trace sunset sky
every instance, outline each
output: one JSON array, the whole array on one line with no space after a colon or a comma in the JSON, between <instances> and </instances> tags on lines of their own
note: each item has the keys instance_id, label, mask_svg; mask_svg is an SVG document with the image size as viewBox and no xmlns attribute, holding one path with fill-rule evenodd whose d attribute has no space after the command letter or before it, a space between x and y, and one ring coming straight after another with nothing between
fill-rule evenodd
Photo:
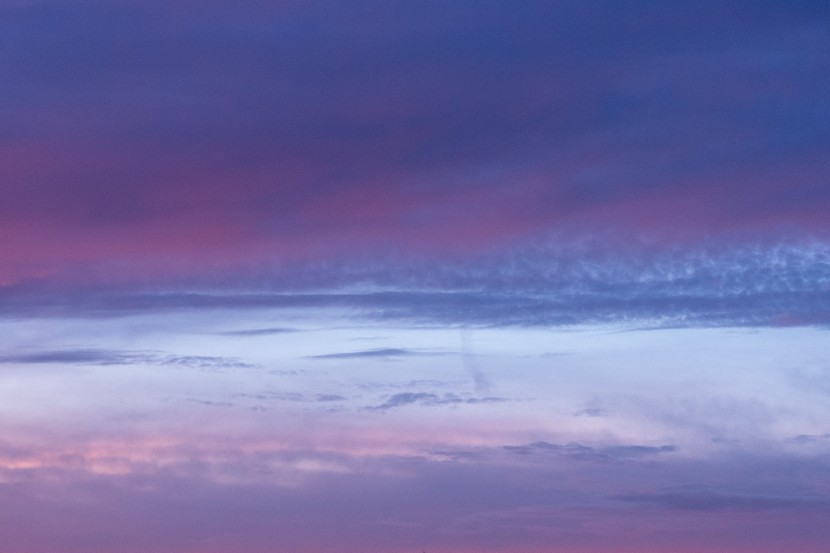
<instances>
[{"instance_id":1,"label":"sunset sky","mask_svg":"<svg viewBox=\"0 0 830 553\"><path fill-rule=\"evenodd\" d=\"M830 3L823 1L655 0L0 0L0 553L826 553L830 529Z\"/></svg>"}]
</instances>

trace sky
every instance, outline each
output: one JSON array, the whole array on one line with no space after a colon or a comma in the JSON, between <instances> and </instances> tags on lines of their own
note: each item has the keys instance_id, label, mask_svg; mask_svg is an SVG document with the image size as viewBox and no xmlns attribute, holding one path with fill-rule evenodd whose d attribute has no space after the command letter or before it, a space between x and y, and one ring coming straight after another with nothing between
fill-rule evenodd
<instances>
[{"instance_id":1,"label":"sky","mask_svg":"<svg viewBox=\"0 0 830 553\"><path fill-rule=\"evenodd\" d=\"M669 553L825 552L830 536L830 111L830 4L824 1L398 0L0 0L0 544L13 553Z\"/></svg>"}]
</instances>

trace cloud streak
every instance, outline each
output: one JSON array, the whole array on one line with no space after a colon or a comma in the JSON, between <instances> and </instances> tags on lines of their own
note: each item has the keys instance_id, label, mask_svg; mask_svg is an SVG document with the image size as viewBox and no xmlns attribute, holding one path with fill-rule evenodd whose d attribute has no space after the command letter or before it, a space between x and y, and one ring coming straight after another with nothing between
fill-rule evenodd
<instances>
[{"instance_id":1,"label":"cloud streak","mask_svg":"<svg viewBox=\"0 0 830 553\"><path fill-rule=\"evenodd\" d=\"M315 355L310 358L316 359L351 359L370 358L391 358L414 355L430 355L425 353L399 348L379 348L375 349L357 351Z\"/></svg>"},{"instance_id":2,"label":"cloud streak","mask_svg":"<svg viewBox=\"0 0 830 553\"><path fill-rule=\"evenodd\" d=\"M402 392L390 396L384 403L367 408L372 411L385 411L396 408L413 405L432 406L471 404L494 403L508 401L506 398L494 397L463 397L454 393L437 394L428 392Z\"/></svg>"},{"instance_id":3,"label":"cloud streak","mask_svg":"<svg viewBox=\"0 0 830 553\"><path fill-rule=\"evenodd\" d=\"M277 327L269 328L247 329L220 332L219 334L224 336L245 337L255 337L279 335L298 331L297 329Z\"/></svg>"},{"instance_id":4,"label":"cloud streak","mask_svg":"<svg viewBox=\"0 0 830 553\"><path fill-rule=\"evenodd\" d=\"M601 461L606 460L621 460L647 457L663 453L670 453L677 450L676 446L672 445L651 446L639 445L612 445L595 447L579 443L555 444L544 442L535 442L530 444L517 446L504 446L505 450L511 453L522 455L541 454L554 454L576 459Z\"/></svg>"},{"instance_id":5,"label":"cloud streak","mask_svg":"<svg viewBox=\"0 0 830 553\"><path fill-rule=\"evenodd\" d=\"M176 355L154 352L87 349L67 349L65 350L48 350L0 356L0 363L11 364L36 364L79 365L127 365L146 364L164 366L176 366L194 368L219 368L223 369L244 368L251 368L256 365L244 362L237 358L197 355Z\"/></svg>"}]
</instances>

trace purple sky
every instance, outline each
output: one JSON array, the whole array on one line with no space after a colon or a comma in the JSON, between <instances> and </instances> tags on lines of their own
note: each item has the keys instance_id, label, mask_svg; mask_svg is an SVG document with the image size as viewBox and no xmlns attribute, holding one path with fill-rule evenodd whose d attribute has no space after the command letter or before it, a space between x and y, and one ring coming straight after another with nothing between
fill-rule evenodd
<instances>
[{"instance_id":1,"label":"purple sky","mask_svg":"<svg viewBox=\"0 0 830 553\"><path fill-rule=\"evenodd\" d=\"M824 552L830 537L830 340L830 3L817 1L448 1L0 0L0 543L13 553L433 553Z\"/></svg>"}]
</instances>

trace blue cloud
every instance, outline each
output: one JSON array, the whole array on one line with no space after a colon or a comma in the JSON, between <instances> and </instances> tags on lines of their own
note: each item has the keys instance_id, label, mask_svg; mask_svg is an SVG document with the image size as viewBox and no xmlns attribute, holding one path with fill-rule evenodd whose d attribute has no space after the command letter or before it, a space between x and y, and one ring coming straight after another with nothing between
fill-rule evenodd
<instances>
[{"instance_id":1,"label":"blue cloud","mask_svg":"<svg viewBox=\"0 0 830 553\"><path fill-rule=\"evenodd\" d=\"M490 326L548 326L624 322L632 326L653 327L830 325L830 247L824 242L805 243L732 246L699 245L695 248L657 252L634 249L613 254L597 250L548 247L530 248L477 259L441 263L393 259L383 263L330 265L316 273L313 267L284 268L269 275L267 284L252 293L246 280L230 281L221 292L183 289L161 292L99 287L93 290L66 290L44 283L0 287L0 304L9 316L108 316L152 312L225 309L290 309L347 308L357 317L371 320ZM331 353L335 357L424 355L435 354L402 348ZM240 336L282 333L283 328L234 331ZM353 282L363 282L364 291L352 291Z\"/></svg>"}]
</instances>

